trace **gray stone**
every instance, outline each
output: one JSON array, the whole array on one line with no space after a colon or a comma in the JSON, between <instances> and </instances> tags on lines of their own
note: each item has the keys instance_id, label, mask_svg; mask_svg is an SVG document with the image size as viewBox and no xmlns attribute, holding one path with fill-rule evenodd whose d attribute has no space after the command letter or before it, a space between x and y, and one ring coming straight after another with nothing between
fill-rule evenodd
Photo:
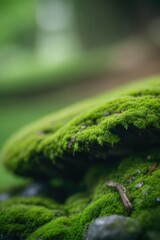
<instances>
[{"instance_id":1,"label":"gray stone","mask_svg":"<svg viewBox=\"0 0 160 240\"><path fill-rule=\"evenodd\" d=\"M141 182L137 184L136 185L137 190L138 189L142 187L144 184L145 183Z\"/></svg>"},{"instance_id":2,"label":"gray stone","mask_svg":"<svg viewBox=\"0 0 160 240\"><path fill-rule=\"evenodd\" d=\"M0 193L0 202L3 201L7 200L10 196L10 194L8 193Z\"/></svg>"},{"instance_id":3,"label":"gray stone","mask_svg":"<svg viewBox=\"0 0 160 240\"><path fill-rule=\"evenodd\" d=\"M160 202L160 197L157 197L156 200L159 204Z\"/></svg>"},{"instance_id":4,"label":"gray stone","mask_svg":"<svg viewBox=\"0 0 160 240\"><path fill-rule=\"evenodd\" d=\"M113 216L103 217L97 218L90 226L87 233L86 240L134 240L139 239L140 234L141 232L141 228L138 222L135 220L131 218L117 215L111 215Z\"/></svg>"},{"instance_id":5,"label":"gray stone","mask_svg":"<svg viewBox=\"0 0 160 240\"><path fill-rule=\"evenodd\" d=\"M34 196L38 195L38 194L43 192L44 188L44 186L42 184L38 183L35 183L31 184L28 186L22 191L21 196L28 197Z\"/></svg>"}]
</instances>

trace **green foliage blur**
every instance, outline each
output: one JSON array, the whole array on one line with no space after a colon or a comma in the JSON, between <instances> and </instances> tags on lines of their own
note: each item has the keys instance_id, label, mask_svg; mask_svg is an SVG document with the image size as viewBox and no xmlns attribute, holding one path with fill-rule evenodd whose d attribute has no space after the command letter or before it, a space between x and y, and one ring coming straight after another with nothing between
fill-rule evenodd
<instances>
[{"instance_id":1,"label":"green foliage blur","mask_svg":"<svg viewBox=\"0 0 160 240\"><path fill-rule=\"evenodd\" d=\"M98 89L98 85L102 84L101 91L104 90L111 78L109 78L116 73L119 77L125 70L126 74L132 70L134 73L138 66L145 68L144 62L154 56L159 62L160 44L160 0L133 0L129 1L125 0L99 0L87 0L89 1L69 0L1 0L0 3L0 134L0 149L9 137L20 128L44 115L59 109L77 101L94 93L99 93ZM0 164L0 189L16 184L18 180L6 172ZM94 91L91 90L93 82L95 87ZM106 80L101 82L101 75ZM125 76L128 80L131 78Z\"/></svg>"}]
</instances>

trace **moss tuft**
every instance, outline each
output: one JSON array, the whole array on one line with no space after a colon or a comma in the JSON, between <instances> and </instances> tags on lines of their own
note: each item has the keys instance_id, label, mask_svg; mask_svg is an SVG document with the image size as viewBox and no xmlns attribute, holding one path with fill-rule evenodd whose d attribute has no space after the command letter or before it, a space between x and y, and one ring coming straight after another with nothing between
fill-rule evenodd
<instances>
[{"instance_id":1,"label":"moss tuft","mask_svg":"<svg viewBox=\"0 0 160 240\"><path fill-rule=\"evenodd\" d=\"M1 209L0 220L0 231L1 235L5 236L5 238L12 239L25 239L30 233L34 232L37 228L46 223L50 221L53 217L52 211L47 209L43 207L35 206L29 206L21 204L17 205L12 205L12 206Z\"/></svg>"}]
</instances>

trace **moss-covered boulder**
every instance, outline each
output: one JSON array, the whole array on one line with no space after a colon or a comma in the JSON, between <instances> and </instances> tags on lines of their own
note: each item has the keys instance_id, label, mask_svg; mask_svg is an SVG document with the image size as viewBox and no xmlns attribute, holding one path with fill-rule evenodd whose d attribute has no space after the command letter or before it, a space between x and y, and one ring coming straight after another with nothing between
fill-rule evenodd
<instances>
[{"instance_id":1,"label":"moss-covered boulder","mask_svg":"<svg viewBox=\"0 0 160 240\"><path fill-rule=\"evenodd\" d=\"M89 225L97 218L102 216L119 215L129 216L138 221L142 229L141 239L156 239L160 237L159 225L160 211L160 186L159 182L160 174L159 164L160 160L160 97L160 77L154 77L148 80L103 95L91 100L77 104L65 110L47 117L21 131L6 144L3 151L3 158L5 166L16 174L32 178L36 181L40 181L51 186L50 191L55 191L55 195L39 193L31 197L25 197L19 192L9 199L0 203L0 239L55 239L62 240L73 239L78 240L85 236ZM114 182L114 187L106 184L110 181ZM67 192L58 197L62 191Z\"/></svg>"}]
</instances>

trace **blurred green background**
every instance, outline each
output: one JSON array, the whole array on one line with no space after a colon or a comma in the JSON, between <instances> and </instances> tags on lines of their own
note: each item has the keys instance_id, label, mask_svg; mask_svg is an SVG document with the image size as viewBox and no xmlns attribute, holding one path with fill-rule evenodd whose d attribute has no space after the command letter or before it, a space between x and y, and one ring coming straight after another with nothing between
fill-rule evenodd
<instances>
[{"instance_id":1,"label":"blurred green background","mask_svg":"<svg viewBox=\"0 0 160 240\"><path fill-rule=\"evenodd\" d=\"M59 109L77 101L97 94L135 79L151 75L159 74L160 70L160 0L102 0L98 1L92 0L39 0L35 1L31 0L1 0L0 3L0 149L9 137L20 128L44 115ZM0 162L0 189L6 188L24 181L11 175L4 168Z\"/></svg>"}]
</instances>

